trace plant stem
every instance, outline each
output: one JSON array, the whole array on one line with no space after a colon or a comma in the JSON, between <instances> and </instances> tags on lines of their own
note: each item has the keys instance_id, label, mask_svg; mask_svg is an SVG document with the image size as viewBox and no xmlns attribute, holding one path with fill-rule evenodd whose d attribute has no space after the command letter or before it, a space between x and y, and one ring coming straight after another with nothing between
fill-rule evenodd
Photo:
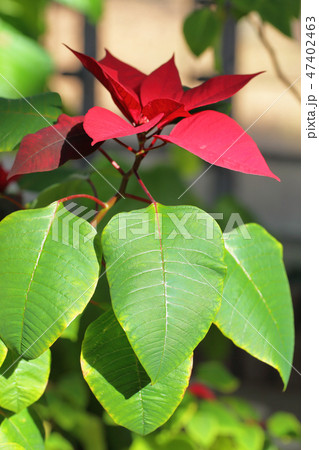
<instances>
[{"instance_id":1,"label":"plant stem","mask_svg":"<svg viewBox=\"0 0 319 450\"><path fill-rule=\"evenodd\" d=\"M58 200L59 203L61 203L77 198L87 198L94 201L98 204L104 208L106 207L106 203L95 197L87 194L75 194Z\"/></svg>"},{"instance_id":2,"label":"plant stem","mask_svg":"<svg viewBox=\"0 0 319 450\"><path fill-rule=\"evenodd\" d=\"M153 203L150 200L142 197L127 193L125 193L125 197L134 199L139 201L149 203L147 204Z\"/></svg>"},{"instance_id":3,"label":"plant stem","mask_svg":"<svg viewBox=\"0 0 319 450\"><path fill-rule=\"evenodd\" d=\"M23 205L14 199L13 199L10 197L2 193L0 193L0 197L10 202L16 206L20 209L25 209Z\"/></svg>"},{"instance_id":4,"label":"plant stem","mask_svg":"<svg viewBox=\"0 0 319 450\"><path fill-rule=\"evenodd\" d=\"M124 143L118 139L117 138L113 138L113 140L130 151L131 152L136 153L136 150L129 146Z\"/></svg>"},{"instance_id":5,"label":"plant stem","mask_svg":"<svg viewBox=\"0 0 319 450\"><path fill-rule=\"evenodd\" d=\"M99 148L98 150L104 155L116 170L122 175L126 174L125 173L121 168L118 163L111 158L103 149Z\"/></svg>"},{"instance_id":6,"label":"plant stem","mask_svg":"<svg viewBox=\"0 0 319 450\"><path fill-rule=\"evenodd\" d=\"M291 93L295 96L298 101L301 102L301 98L299 93L295 86L293 86L282 70L278 58L274 49L268 40L265 33L264 24L260 23L259 25L256 25L259 37L266 50L267 50L272 63L278 77L286 86L290 88Z\"/></svg>"},{"instance_id":7,"label":"plant stem","mask_svg":"<svg viewBox=\"0 0 319 450\"><path fill-rule=\"evenodd\" d=\"M155 204L156 202L146 187L144 183L141 179L137 171L138 170L134 170L134 173L140 185L146 194L149 198L151 202Z\"/></svg>"}]
</instances>

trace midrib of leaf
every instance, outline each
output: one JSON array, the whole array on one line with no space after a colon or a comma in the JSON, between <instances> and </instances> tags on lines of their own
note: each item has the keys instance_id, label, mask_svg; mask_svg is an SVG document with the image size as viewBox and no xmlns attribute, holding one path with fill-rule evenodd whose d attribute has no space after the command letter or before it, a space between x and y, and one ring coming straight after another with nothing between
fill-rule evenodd
<instances>
[{"instance_id":1,"label":"midrib of leaf","mask_svg":"<svg viewBox=\"0 0 319 450\"><path fill-rule=\"evenodd\" d=\"M22 354L22 349L23 335L25 324L25 316L28 298L31 288L32 283L39 263L41 257L43 253L43 249L48 236L52 226L55 216L57 210L59 206L59 203L57 202L55 209L52 214L52 216L50 220L48 228L45 234L42 242L40 248L39 252L31 277L26 294L22 320L21 334L20 345L20 351Z\"/></svg>"},{"instance_id":2,"label":"midrib of leaf","mask_svg":"<svg viewBox=\"0 0 319 450\"><path fill-rule=\"evenodd\" d=\"M166 347L167 335L168 316L167 295L167 288L166 283L165 266L163 248L162 240L162 236L158 214L157 203L154 203L155 213L157 224L159 236L159 240L161 257L161 261L163 277L164 294L165 312L165 334L164 338L163 349L159 366L157 373L154 380L153 381L154 384L160 372L162 367L164 355Z\"/></svg>"},{"instance_id":3,"label":"midrib of leaf","mask_svg":"<svg viewBox=\"0 0 319 450\"><path fill-rule=\"evenodd\" d=\"M282 348L286 350L284 343L284 341L280 332L277 321L275 319L271 310L267 304L265 299L258 287L253 280L249 274L246 270L243 264L239 261L235 255L235 253L232 253L228 247L227 246L227 241L225 245L227 249L227 250L238 266L251 283L266 308L277 330L280 341L282 345ZM282 356L280 352L279 354L281 356Z\"/></svg>"}]
</instances>

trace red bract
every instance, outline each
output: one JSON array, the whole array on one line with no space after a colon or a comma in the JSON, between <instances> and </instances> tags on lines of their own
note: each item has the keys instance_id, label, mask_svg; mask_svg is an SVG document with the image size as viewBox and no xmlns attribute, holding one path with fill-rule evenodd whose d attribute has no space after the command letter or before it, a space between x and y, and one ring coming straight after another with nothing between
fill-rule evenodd
<instances>
[{"instance_id":1,"label":"red bract","mask_svg":"<svg viewBox=\"0 0 319 450\"><path fill-rule=\"evenodd\" d=\"M72 50L82 63L110 92L114 101L126 118L131 122L132 126L113 117L110 112L101 108L93 108L87 114L84 121L84 129L94 142L148 131L154 126L154 119L162 113L162 117L157 124L158 131L178 118L182 118L169 135L154 135L159 139L177 144L200 157L209 163L241 172L272 177L279 180L270 170L255 143L237 123L226 115L213 111L195 112L196 108L206 106L229 98L248 83L253 78L260 73L245 75L231 75L219 76L211 79L199 86L184 92L178 72L173 58L147 76L129 65L118 60L108 52L102 60L98 61L88 56Z\"/></svg>"},{"instance_id":2,"label":"red bract","mask_svg":"<svg viewBox=\"0 0 319 450\"><path fill-rule=\"evenodd\" d=\"M83 128L83 122L84 116L69 117L63 113L59 118L57 124L44 128L33 134L26 135L23 139L20 145L19 151L9 175L10 178L18 174L22 174L54 170L67 161L73 159L77 159L90 154L96 149L91 146L92 140L85 132Z\"/></svg>"},{"instance_id":3,"label":"red bract","mask_svg":"<svg viewBox=\"0 0 319 450\"><path fill-rule=\"evenodd\" d=\"M211 164L246 173L272 177L279 180L270 170L255 143L237 123L226 115L210 110L198 112L197 108L207 106L226 99L232 96L258 74L244 75L228 75L215 77L192 89L184 91L173 57L167 62L148 75L117 59L109 51L101 61L72 50L82 63L105 87L110 93L115 103L128 121L123 119L105 108L95 107L89 110L85 117L69 117L63 114L55 125L43 129L24 138L22 142L15 162L9 176L33 172L53 170L68 160L80 158L93 152L103 141L137 134L143 144L149 137L177 144ZM166 125L174 123L178 119L180 120L169 135L160 134Z\"/></svg>"},{"instance_id":4,"label":"red bract","mask_svg":"<svg viewBox=\"0 0 319 450\"><path fill-rule=\"evenodd\" d=\"M190 393L199 398L212 401L216 400L216 396L212 390L205 385L201 383L192 383L189 387L188 389Z\"/></svg>"}]
</instances>

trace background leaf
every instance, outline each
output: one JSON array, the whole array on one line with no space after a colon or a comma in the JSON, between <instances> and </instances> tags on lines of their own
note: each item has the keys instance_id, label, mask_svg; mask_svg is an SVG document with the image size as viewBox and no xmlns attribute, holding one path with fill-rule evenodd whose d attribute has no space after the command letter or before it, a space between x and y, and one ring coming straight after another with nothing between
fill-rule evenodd
<instances>
[{"instance_id":1,"label":"background leaf","mask_svg":"<svg viewBox=\"0 0 319 450\"><path fill-rule=\"evenodd\" d=\"M294 335L293 312L289 286L282 258L282 246L260 226L255 224L250 224L238 228L224 235L226 250L227 277L226 277L221 307L216 317L215 323L225 335L231 339L238 346L244 349L255 357L269 364L278 370L286 387L290 374L293 355Z\"/></svg>"},{"instance_id":2,"label":"background leaf","mask_svg":"<svg viewBox=\"0 0 319 450\"><path fill-rule=\"evenodd\" d=\"M223 241L220 230L215 221L205 212L197 208L189 206L169 207L157 204L156 209L152 203L148 208L120 214L112 218L102 234L102 243L113 307L117 318L125 331L134 350L150 378L155 382L172 371L186 359L206 334L219 307L225 274ZM181 231L175 224L184 220L185 227Z\"/></svg>"},{"instance_id":3,"label":"background leaf","mask_svg":"<svg viewBox=\"0 0 319 450\"><path fill-rule=\"evenodd\" d=\"M57 0L57 2L63 5L79 11L80 12L88 16L89 19L95 24L102 15L103 7L103 0Z\"/></svg>"},{"instance_id":4,"label":"background leaf","mask_svg":"<svg viewBox=\"0 0 319 450\"><path fill-rule=\"evenodd\" d=\"M301 425L299 421L293 414L286 412L275 412L267 421L267 428L271 435L282 440L287 441L294 439L300 439L301 433Z\"/></svg>"},{"instance_id":5,"label":"background leaf","mask_svg":"<svg viewBox=\"0 0 319 450\"><path fill-rule=\"evenodd\" d=\"M160 381L153 385L137 358L129 343L125 334L115 317L113 311L110 309L89 326L83 342L81 360L82 369L84 377L97 398L116 423L140 434L148 434L164 423L172 414L180 402L188 384L192 365L192 358L189 358L175 370Z\"/></svg>"},{"instance_id":6,"label":"background leaf","mask_svg":"<svg viewBox=\"0 0 319 450\"><path fill-rule=\"evenodd\" d=\"M15 99L10 99L0 98L0 152L4 152L14 150L21 141L24 136L28 134L33 133L49 125L48 123L53 124L61 113L62 105L60 96L56 93L46 93L23 99L25 98ZM38 110L35 111L32 106Z\"/></svg>"},{"instance_id":7,"label":"background leaf","mask_svg":"<svg viewBox=\"0 0 319 450\"><path fill-rule=\"evenodd\" d=\"M0 370L0 407L14 412L18 412L34 403L42 396L47 384L50 371L50 349L36 359L29 361L22 359L17 360L17 355L9 351L5 361Z\"/></svg>"},{"instance_id":8,"label":"background leaf","mask_svg":"<svg viewBox=\"0 0 319 450\"><path fill-rule=\"evenodd\" d=\"M0 32L1 36L0 47L0 72L3 77L0 77L0 97L13 98L20 98L21 95L28 96L39 93L44 89L47 78L53 71L53 62L48 54L37 42L21 33L0 18Z\"/></svg>"},{"instance_id":9,"label":"background leaf","mask_svg":"<svg viewBox=\"0 0 319 450\"><path fill-rule=\"evenodd\" d=\"M183 28L185 38L191 50L196 56L200 56L208 47L213 46L216 41L217 41L222 29L222 24L221 20L216 13L209 8L202 8L192 12L185 20Z\"/></svg>"},{"instance_id":10,"label":"background leaf","mask_svg":"<svg viewBox=\"0 0 319 450\"><path fill-rule=\"evenodd\" d=\"M2 0L0 6L0 17L13 26L28 36L37 39L45 30L45 8L49 0Z\"/></svg>"},{"instance_id":11,"label":"background leaf","mask_svg":"<svg viewBox=\"0 0 319 450\"><path fill-rule=\"evenodd\" d=\"M200 364L197 368L196 375L196 380L206 384L213 389L215 389L223 393L231 393L235 391L239 386L239 380L235 377L227 370L223 364L217 361L211 361L204 363Z\"/></svg>"},{"instance_id":12,"label":"background leaf","mask_svg":"<svg viewBox=\"0 0 319 450\"><path fill-rule=\"evenodd\" d=\"M83 311L94 292L99 277L99 260L94 245L95 230L88 222L71 214L60 203L56 202L47 207L34 210L22 210L8 216L0 223L0 250L2 255L0 269L1 278L0 285L3 294L0 301L0 336L6 345L28 359L38 357L57 339L72 320Z\"/></svg>"},{"instance_id":13,"label":"background leaf","mask_svg":"<svg viewBox=\"0 0 319 450\"><path fill-rule=\"evenodd\" d=\"M14 443L22 446L23 450L44 450L44 443L43 439L44 435L44 429L39 419L34 412L27 409L24 410L7 418L1 423L0 430L0 445Z\"/></svg>"}]
</instances>

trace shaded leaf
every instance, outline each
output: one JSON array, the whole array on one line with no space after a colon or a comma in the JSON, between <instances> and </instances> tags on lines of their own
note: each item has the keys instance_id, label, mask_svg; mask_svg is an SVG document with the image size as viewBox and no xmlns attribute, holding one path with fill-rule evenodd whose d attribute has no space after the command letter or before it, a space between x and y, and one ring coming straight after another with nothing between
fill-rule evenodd
<instances>
[{"instance_id":1,"label":"shaded leaf","mask_svg":"<svg viewBox=\"0 0 319 450\"><path fill-rule=\"evenodd\" d=\"M38 417L33 413L35 412L25 409L24 410L7 418L1 423L0 430L0 444L5 445L14 443L22 446L23 450L44 450L44 429Z\"/></svg>"},{"instance_id":2,"label":"shaded leaf","mask_svg":"<svg viewBox=\"0 0 319 450\"><path fill-rule=\"evenodd\" d=\"M42 396L47 384L50 371L50 364L51 358L49 350L36 359L28 361L23 359L18 359L16 354L9 352L0 372L0 407L14 412L18 412L34 403Z\"/></svg>"},{"instance_id":3,"label":"shaded leaf","mask_svg":"<svg viewBox=\"0 0 319 450\"><path fill-rule=\"evenodd\" d=\"M94 394L116 423L140 434L147 434L153 431L165 422L172 414L180 402L188 384L192 365L192 359L188 357L179 367L156 384L152 385L148 376L141 365L130 345L124 332L115 317L113 311L110 309L88 327L82 346L81 363L84 376Z\"/></svg>"},{"instance_id":4,"label":"shaded leaf","mask_svg":"<svg viewBox=\"0 0 319 450\"><path fill-rule=\"evenodd\" d=\"M209 8L202 8L192 12L185 20L183 28L185 39L191 50L196 56L200 56L208 47L214 46L215 43L222 31L222 22L215 12L214 12Z\"/></svg>"},{"instance_id":5,"label":"shaded leaf","mask_svg":"<svg viewBox=\"0 0 319 450\"><path fill-rule=\"evenodd\" d=\"M154 383L172 371L188 357L207 332L219 307L225 274L223 241L219 228L214 220L205 212L197 208L189 206L166 207L160 204L152 204L148 208L120 214L112 218L104 230L102 237L102 243L113 307L117 318L125 331L134 350L146 371Z\"/></svg>"},{"instance_id":6,"label":"shaded leaf","mask_svg":"<svg viewBox=\"0 0 319 450\"><path fill-rule=\"evenodd\" d=\"M68 161L74 159L79 159L89 155L95 151L97 147L91 147L92 140L85 132L83 128L83 116L70 117L62 113L55 125L44 128L40 130L36 133L25 136L21 143L16 159L9 175L11 177L15 175L53 170Z\"/></svg>"},{"instance_id":7,"label":"shaded leaf","mask_svg":"<svg viewBox=\"0 0 319 450\"><path fill-rule=\"evenodd\" d=\"M0 286L2 294L0 301L0 335L6 346L27 358L37 358L57 339L72 320L83 311L94 292L99 277L99 260L94 245L95 230L88 222L71 214L60 203L56 202L47 207L34 210L22 210L8 216L0 223L0 250L2 255L0 269Z\"/></svg>"},{"instance_id":8,"label":"shaded leaf","mask_svg":"<svg viewBox=\"0 0 319 450\"><path fill-rule=\"evenodd\" d=\"M42 128L46 127L50 124L53 124L61 113L62 106L60 96L56 93L46 93L31 97L16 99L10 99L0 98L0 152L10 151L15 149L25 135L36 132Z\"/></svg>"},{"instance_id":9,"label":"shaded leaf","mask_svg":"<svg viewBox=\"0 0 319 450\"><path fill-rule=\"evenodd\" d=\"M245 227L240 227L225 235L227 273L221 306L217 314L215 322L222 332L236 344L257 358L269 364L278 370L286 387L290 375L293 354L294 338L293 312L289 286L282 258L282 246L260 226L255 224L250 224Z\"/></svg>"}]
</instances>

